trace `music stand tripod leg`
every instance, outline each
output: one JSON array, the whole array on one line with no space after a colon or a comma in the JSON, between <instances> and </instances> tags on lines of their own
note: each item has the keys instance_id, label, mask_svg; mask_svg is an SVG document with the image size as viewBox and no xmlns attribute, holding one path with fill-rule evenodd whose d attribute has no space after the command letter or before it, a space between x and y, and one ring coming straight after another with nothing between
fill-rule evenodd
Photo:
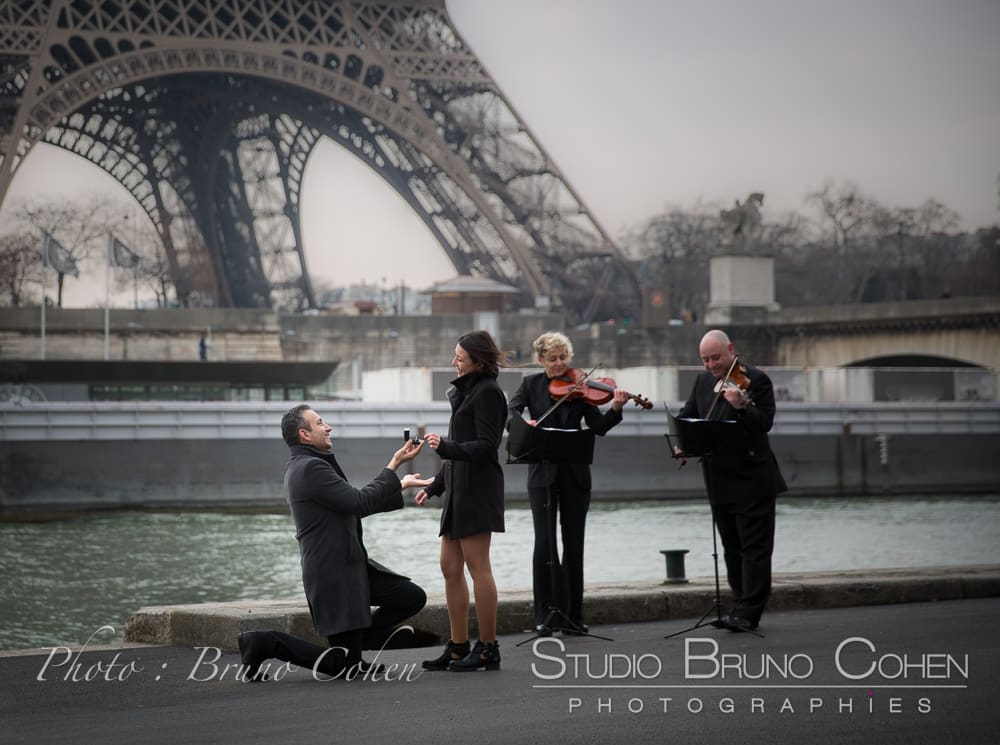
<instances>
[{"instance_id":1,"label":"music stand tripod leg","mask_svg":"<svg viewBox=\"0 0 1000 745\"><path fill-rule=\"evenodd\" d=\"M754 630L741 627L726 621L722 615L722 609L717 528L714 511L710 507L711 515L711 524L713 544L713 558L715 591L712 605L694 625L680 631L665 635L664 639L672 638L706 626L712 626L716 628L724 628L737 632L749 633L763 639L764 635ZM705 472L709 480L707 492L711 495L711 465L710 460L706 465ZM710 621L705 621L715 610L716 618ZM703 458L710 459L711 455L702 455Z\"/></svg>"}]
</instances>

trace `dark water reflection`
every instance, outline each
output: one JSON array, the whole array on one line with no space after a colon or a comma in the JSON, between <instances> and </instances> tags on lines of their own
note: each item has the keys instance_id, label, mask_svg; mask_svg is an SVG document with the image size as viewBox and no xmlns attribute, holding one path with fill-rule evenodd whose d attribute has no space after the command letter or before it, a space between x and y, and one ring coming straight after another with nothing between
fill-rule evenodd
<instances>
[{"instance_id":1,"label":"dark water reflection","mask_svg":"<svg viewBox=\"0 0 1000 745\"><path fill-rule=\"evenodd\" d=\"M124 620L141 606L262 598L302 598L298 554L288 514L162 513L119 513L49 522L0 524L0 573L3 589L0 610L0 649L83 643L102 624L111 624L119 637ZM780 501L774 566L778 572L1000 563L1000 495L991 497L788 499ZM703 501L594 504L587 526L586 583L659 582L665 573L661 548L688 548L687 573L691 578L712 574L710 512ZM437 564L437 509L410 508L366 519L366 542L372 555L435 593L443 591ZM494 536L493 563L499 589L530 588L531 516L520 506L507 511L507 533Z\"/></svg>"}]
</instances>

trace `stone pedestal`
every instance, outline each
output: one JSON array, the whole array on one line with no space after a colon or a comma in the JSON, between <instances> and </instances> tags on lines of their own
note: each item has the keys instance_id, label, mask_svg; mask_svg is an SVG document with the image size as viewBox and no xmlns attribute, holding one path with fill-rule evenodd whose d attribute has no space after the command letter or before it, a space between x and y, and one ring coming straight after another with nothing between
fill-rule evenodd
<instances>
[{"instance_id":1,"label":"stone pedestal","mask_svg":"<svg viewBox=\"0 0 1000 745\"><path fill-rule=\"evenodd\" d=\"M772 256L750 255L719 255L710 258L710 298L705 320L706 324L752 323L766 320L768 312L778 310L779 306L774 300L774 260Z\"/></svg>"}]
</instances>

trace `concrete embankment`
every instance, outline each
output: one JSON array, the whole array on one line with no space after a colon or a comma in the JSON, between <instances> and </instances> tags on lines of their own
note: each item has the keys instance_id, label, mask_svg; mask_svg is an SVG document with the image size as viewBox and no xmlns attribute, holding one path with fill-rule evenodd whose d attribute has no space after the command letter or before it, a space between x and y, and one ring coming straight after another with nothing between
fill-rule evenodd
<instances>
[{"instance_id":1,"label":"concrete embankment","mask_svg":"<svg viewBox=\"0 0 1000 745\"><path fill-rule=\"evenodd\" d=\"M284 508L281 482L288 451L275 432L286 403L231 404L133 403L97 405L53 404L34 408L0 407L0 519L16 519L36 513L106 509L180 508ZM787 496L871 496L925 494L995 493L1000 480L1000 403L936 405L783 405L771 434L772 446L790 490ZM704 495L703 477L697 465L679 470L665 441L666 419L662 412L645 416L632 414L598 443L592 468L594 500L689 498ZM359 482L378 472L396 447L403 429L446 432L450 411L447 404L404 405L340 403L324 414L335 430L335 450L353 482ZM504 464L507 499L526 501L527 465ZM419 456L410 468L425 474L435 474L442 461L429 450Z\"/></svg>"},{"instance_id":2,"label":"concrete embankment","mask_svg":"<svg viewBox=\"0 0 1000 745\"><path fill-rule=\"evenodd\" d=\"M1000 564L924 569L888 569L797 574L791 573L775 574L769 612L979 598L1000 596ZM314 631L304 598L210 603L191 605L146 607L138 610L125 625L125 641L186 646L209 646L234 652L238 632L273 628L324 644ZM588 587L585 596L585 614L588 624L600 625L696 618L713 608L715 579L702 577L685 584L620 584ZM442 595L430 596L427 606L409 622L415 628L415 637L401 636L399 646L419 646L439 643L448 638L448 619ZM504 634L518 633L533 626L531 592L502 593L498 615L498 632ZM723 604L729 595L723 586Z\"/></svg>"}]
</instances>

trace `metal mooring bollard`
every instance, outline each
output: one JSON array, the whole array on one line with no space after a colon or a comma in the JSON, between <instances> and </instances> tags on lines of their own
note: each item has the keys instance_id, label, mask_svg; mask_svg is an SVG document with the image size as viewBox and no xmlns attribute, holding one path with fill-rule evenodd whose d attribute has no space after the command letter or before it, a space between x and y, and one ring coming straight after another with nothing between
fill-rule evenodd
<instances>
[{"instance_id":1,"label":"metal mooring bollard","mask_svg":"<svg viewBox=\"0 0 1000 745\"><path fill-rule=\"evenodd\" d=\"M676 584L689 583L685 575L684 556L690 551L686 549L673 549L671 550L662 550L659 552L665 556L666 564L666 579L663 584Z\"/></svg>"}]
</instances>

